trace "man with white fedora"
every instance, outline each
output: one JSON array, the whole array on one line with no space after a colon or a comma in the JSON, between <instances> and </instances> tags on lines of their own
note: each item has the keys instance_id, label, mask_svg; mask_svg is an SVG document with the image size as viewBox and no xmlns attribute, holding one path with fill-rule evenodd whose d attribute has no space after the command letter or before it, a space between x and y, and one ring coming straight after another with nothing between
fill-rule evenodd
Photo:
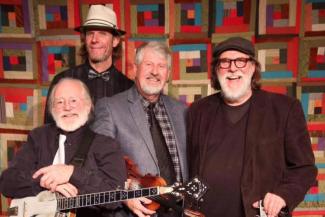
<instances>
[{"instance_id":1,"label":"man with white fedora","mask_svg":"<svg viewBox=\"0 0 325 217\"><path fill-rule=\"evenodd\" d=\"M71 68L56 75L52 81L47 95L49 96L54 85L60 80L65 77L72 77L83 81L89 89L94 105L97 100L103 97L109 97L130 88L133 84L133 81L128 78L114 66L114 60L120 56L121 49L121 38L126 32L118 28L116 14L111 8L105 5L91 5L89 9L87 17L83 25L74 29L82 34L80 35L82 44L79 53L83 60L83 64ZM54 120L46 107L45 112L44 123L50 123Z\"/></svg>"}]
</instances>

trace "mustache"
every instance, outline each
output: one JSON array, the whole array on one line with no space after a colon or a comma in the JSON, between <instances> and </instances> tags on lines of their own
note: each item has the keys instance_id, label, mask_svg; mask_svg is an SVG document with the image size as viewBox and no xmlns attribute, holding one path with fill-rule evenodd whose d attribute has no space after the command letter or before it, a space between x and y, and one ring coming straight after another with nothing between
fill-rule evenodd
<instances>
[{"instance_id":1,"label":"mustache","mask_svg":"<svg viewBox=\"0 0 325 217\"><path fill-rule=\"evenodd\" d=\"M153 79L153 78L160 81L160 77L161 76L157 75L150 73L151 74L147 76L146 79Z\"/></svg>"}]
</instances>

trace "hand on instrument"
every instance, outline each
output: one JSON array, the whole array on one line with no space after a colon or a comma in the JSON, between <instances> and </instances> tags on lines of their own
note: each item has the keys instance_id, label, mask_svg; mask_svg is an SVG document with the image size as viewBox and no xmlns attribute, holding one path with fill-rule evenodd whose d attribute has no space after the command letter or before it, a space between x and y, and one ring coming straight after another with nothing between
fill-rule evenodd
<instances>
[{"instance_id":1,"label":"hand on instrument","mask_svg":"<svg viewBox=\"0 0 325 217\"><path fill-rule=\"evenodd\" d=\"M52 165L45 167L42 168L35 172L32 177L35 179L41 176L40 181L40 186L44 188L46 188L53 192L54 192L57 186L58 185L63 184L68 182L73 172L74 168L72 165L58 164L56 165Z\"/></svg>"},{"instance_id":2,"label":"hand on instrument","mask_svg":"<svg viewBox=\"0 0 325 217\"><path fill-rule=\"evenodd\" d=\"M61 193L63 196L68 197L73 197L77 196L78 192L78 189L73 185L69 183L65 183L65 184L58 185L55 190L57 192Z\"/></svg>"},{"instance_id":3,"label":"hand on instrument","mask_svg":"<svg viewBox=\"0 0 325 217\"><path fill-rule=\"evenodd\" d=\"M277 217L282 208L284 208L286 205L284 199L277 195L272 193L267 193L264 198L263 201L265 213L266 213L268 217ZM259 208L258 203L258 201L257 200L254 204L253 202L253 207L258 208Z\"/></svg>"},{"instance_id":4,"label":"hand on instrument","mask_svg":"<svg viewBox=\"0 0 325 217\"><path fill-rule=\"evenodd\" d=\"M153 214L156 212L146 208L143 204L150 204L152 201L146 198L137 198L135 199L128 200L124 202L128 207L131 211L139 217L151 217L149 216Z\"/></svg>"}]
</instances>

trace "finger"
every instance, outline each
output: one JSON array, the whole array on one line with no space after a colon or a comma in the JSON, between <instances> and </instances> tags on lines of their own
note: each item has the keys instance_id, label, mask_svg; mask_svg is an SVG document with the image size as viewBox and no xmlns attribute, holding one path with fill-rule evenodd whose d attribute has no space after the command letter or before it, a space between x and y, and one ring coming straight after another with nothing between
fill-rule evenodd
<instances>
[{"instance_id":1,"label":"finger","mask_svg":"<svg viewBox=\"0 0 325 217\"><path fill-rule=\"evenodd\" d=\"M271 197L269 201L269 205L267 211L268 216L271 217L276 216L277 212L276 214L276 209L275 198L273 197Z\"/></svg>"},{"instance_id":2,"label":"finger","mask_svg":"<svg viewBox=\"0 0 325 217\"><path fill-rule=\"evenodd\" d=\"M282 208L280 203L280 199L278 198L274 198L274 199L271 205L270 210L270 214L274 216L277 216L281 209Z\"/></svg>"},{"instance_id":3,"label":"finger","mask_svg":"<svg viewBox=\"0 0 325 217\"><path fill-rule=\"evenodd\" d=\"M67 197L71 197L71 196L70 192L63 187L64 186L60 186L56 188L56 191L63 195L63 196Z\"/></svg>"},{"instance_id":4,"label":"finger","mask_svg":"<svg viewBox=\"0 0 325 217\"><path fill-rule=\"evenodd\" d=\"M46 187L46 183L50 177L46 174L44 176L43 174L41 178L40 179L40 186L44 187L45 189Z\"/></svg>"},{"instance_id":5,"label":"finger","mask_svg":"<svg viewBox=\"0 0 325 217\"><path fill-rule=\"evenodd\" d=\"M40 169L35 172L32 177L35 179L41 175L43 175L46 171L46 167L44 167Z\"/></svg>"},{"instance_id":6,"label":"finger","mask_svg":"<svg viewBox=\"0 0 325 217\"><path fill-rule=\"evenodd\" d=\"M49 188L48 188L51 192L55 192L56 188L57 188L57 184L54 182L52 182L49 186Z\"/></svg>"},{"instance_id":7,"label":"finger","mask_svg":"<svg viewBox=\"0 0 325 217\"><path fill-rule=\"evenodd\" d=\"M126 205L132 210L132 212L136 213L138 215L140 211L142 215L150 215L155 213L155 211L153 211L149 209L148 209L141 204L141 200L138 198L139 199L134 199L126 201ZM141 199L143 199L142 197Z\"/></svg>"},{"instance_id":8,"label":"finger","mask_svg":"<svg viewBox=\"0 0 325 217\"><path fill-rule=\"evenodd\" d=\"M139 217L147 217L139 210L133 210L135 211L132 210L134 213L135 214Z\"/></svg>"},{"instance_id":9,"label":"finger","mask_svg":"<svg viewBox=\"0 0 325 217\"><path fill-rule=\"evenodd\" d=\"M251 205L255 208L259 208L259 203L258 205L259 201L257 201L255 202Z\"/></svg>"},{"instance_id":10,"label":"finger","mask_svg":"<svg viewBox=\"0 0 325 217\"><path fill-rule=\"evenodd\" d=\"M156 212L147 208L141 204L139 205L141 206L137 207L142 213L147 215L151 215L155 213L156 213Z\"/></svg>"},{"instance_id":11,"label":"finger","mask_svg":"<svg viewBox=\"0 0 325 217\"><path fill-rule=\"evenodd\" d=\"M143 197L144 198L139 198L140 201L145 204L149 204L152 203L152 200L148 199Z\"/></svg>"},{"instance_id":12,"label":"finger","mask_svg":"<svg viewBox=\"0 0 325 217\"><path fill-rule=\"evenodd\" d=\"M40 185L45 188L49 188L50 184L54 181L52 177L51 179L51 176L47 174L45 174L41 177L40 181Z\"/></svg>"},{"instance_id":13,"label":"finger","mask_svg":"<svg viewBox=\"0 0 325 217\"><path fill-rule=\"evenodd\" d=\"M66 186L63 188L64 190L65 191L69 194L69 197L73 197L77 196L74 190L68 186Z\"/></svg>"},{"instance_id":14,"label":"finger","mask_svg":"<svg viewBox=\"0 0 325 217\"><path fill-rule=\"evenodd\" d=\"M78 194L78 190L75 186L70 183L66 183L67 187L73 196L77 196Z\"/></svg>"},{"instance_id":15,"label":"finger","mask_svg":"<svg viewBox=\"0 0 325 217\"><path fill-rule=\"evenodd\" d=\"M265 212L268 213L269 212L270 204L270 195L271 194L267 193L264 198L263 203Z\"/></svg>"}]
</instances>

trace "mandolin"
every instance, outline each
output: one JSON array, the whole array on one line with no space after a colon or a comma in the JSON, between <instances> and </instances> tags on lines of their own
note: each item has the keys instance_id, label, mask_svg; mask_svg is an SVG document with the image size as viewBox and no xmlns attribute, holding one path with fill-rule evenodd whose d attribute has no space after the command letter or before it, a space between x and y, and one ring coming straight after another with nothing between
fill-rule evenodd
<instances>
[{"instance_id":1,"label":"mandolin","mask_svg":"<svg viewBox=\"0 0 325 217\"><path fill-rule=\"evenodd\" d=\"M167 185L166 181L161 177L153 176L147 173L145 176L141 176L139 171L136 165L129 157L125 156L124 158L125 160L128 173L128 178L131 180L129 184L129 189L134 189L142 187L149 188L147 187L158 186L162 187ZM167 206L165 207L171 208L178 212L182 212L185 217L205 217L202 213L194 210L181 207L176 205L174 200L173 202L167 193L162 195L157 195L148 197L152 200L152 203L143 205L147 208L151 210L156 210L162 205ZM193 203L197 203L200 200L207 190L207 186L203 183L196 177L184 185L184 190L182 194L171 192L178 197L185 198ZM177 183L174 185L182 185Z\"/></svg>"}]
</instances>

